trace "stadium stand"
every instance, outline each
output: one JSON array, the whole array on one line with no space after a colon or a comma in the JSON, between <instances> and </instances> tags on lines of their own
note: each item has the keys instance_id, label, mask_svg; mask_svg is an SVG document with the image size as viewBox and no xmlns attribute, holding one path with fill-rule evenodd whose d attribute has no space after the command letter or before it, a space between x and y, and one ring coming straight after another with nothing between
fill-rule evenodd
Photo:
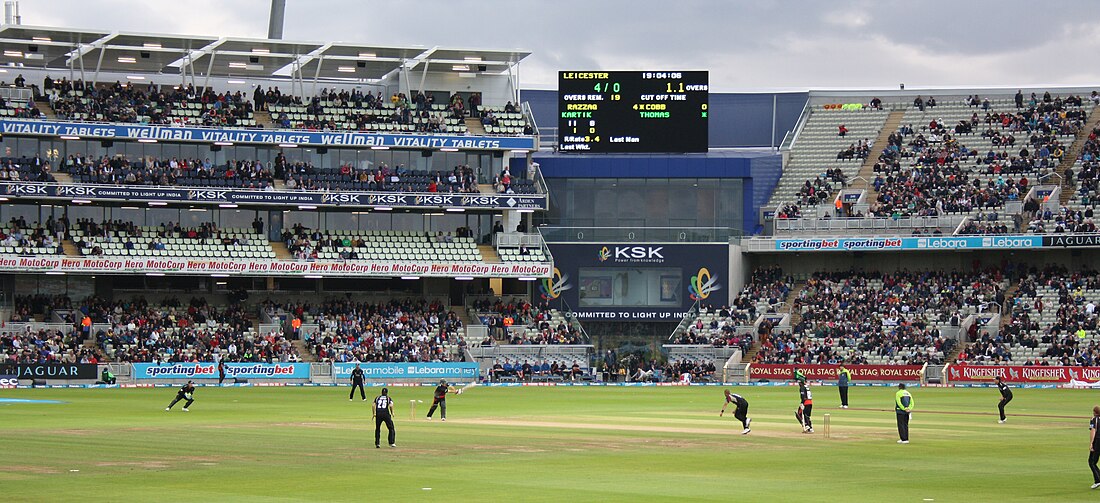
<instances>
[{"instance_id":1,"label":"stadium stand","mask_svg":"<svg viewBox=\"0 0 1100 503\"><path fill-rule=\"evenodd\" d=\"M403 362L454 361L461 358L458 349L466 345L460 331L463 326L456 313L449 311L438 301L429 302L423 298L373 303L331 300L315 304L306 302L277 305L268 303L265 308L282 310L299 317L306 323L319 325L318 333L305 334L307 346L318 360L326 362Z\"/></svg>"},{"instance_id":2,"label":"stadium stand","mask_svg":"<svg viewBox=\"0 0 1100 503\"><path fill-rule=\"evenodd\" d=\"M23 217L13 217L7 224L0 226L0 254L15 254L27 256L34 255L50 255L65 254L61 243L65 233L63 224L57 223L51 215L45 226L37 224L29 226Z\"/></svg>"},{"instance_id":3,"label":"stadium stand","mask_svg":"<svg viewBox=\"0 0 1100 503\"><path fill-rule=\"evenodd\" d=\"M1097 322L1096 302L1100 301L1100 273L1090 269L1074 272L1060 266L1051 266L1040 270L1031 270L1020 280L1018 292L1012 302L1011 321L995 333L983 332L959 355L958 360L973 364L1050 365L1095 365L1100 359L1100 338L1096 336Z\"/></svg>"},{"instance_id":4,"label":"stadium stand","mask_svg":"<svg viewBox=\"0 0 1100 503\"><path fill-rule=\"evenodd\" d=\"M52 87L43 90L47 96L51 108L59 119L84 121L242 127L256 127L256 122L252 103L241 93L217 93L211 89L201 91L193 86L167 88L155 84L141 85L128 82L124 83L116 81L113 85L96 87L82 82L62 79L54 82Z\"/></svg>"},{"instance_id":5,"label":"stadium stand","mask_svg":"<svg viewBox=\"0 0 1100 503\"><path fill-rule=\"evenodd\" d=\"M962 317L978 312L999 309L1008 282L997 269L974 273L933 271L892 273L864 272L815 273L792 302L801 319L790 334L781 334L774 340L761 341L762 349L755 357L758 362L802 363L836 361L857 361L875 364L904 364L943 363L951 347L950 338L943 336L947 330L957 330Z\"/></svg>"},{"instance_id":6,"label":"stadium stand","mask_svg":"<svg viewBox=\"0 0 1100 503\"><path fill-rule=\"evenodd\" d=\"M439 260L462 261L482 261L483 257L469 229L461 228L455 232L399 231L362 231L340 230L327 231L315 230L297 224L283 231L281 238L295 258L302 260L318 259L339 260L399 260L422 261Z\"/></svg>"},{"instance_id":7,"label":"stadium stand","mask_svg":"<svg viewBox=\"0 0 1100 503\"><path fill-rule=\"evenodd\" d=\"M868 105L854 104L850 105L818 105L810 107L809 114L804 126L791 147L790 159L770 199L769 206L779 207L783 217L792 218L804 217L813 218L817 217L816 205L823 203L831 206L833 191L843 186L846 180L856 177L864 158L871 152L873 142L878 136L886 121L888 111ZM839 134L843 125L844 135Z\"/></svg>"},{"instance_id":8,"label":"stadium stand","mask_svg":"<svg viewBox=\"0 0 1100 503\"><path fill-rule=\"evenodd\" d=\"M869 214L882 218L941 215L954 213L972 215L960 228L962 234L1001 234L1018 231L1018 224L1005 208L1006 201L1023 201L1032 186L1051 176L1091 110L1091 104L1076 96L1052 97L1048 93L1042 98L1033 95L1027 103L1013 99L971 97L931 107L915 104L905 112L902 125L891 137L875 165L874 198Z\"/></svg>"},{"instance_id":9,"label":"stadium stand","mask_svg":"<svg viewBox=\"0 0 1100 503\"><path fill-rule=\"evenodd\" d=\"M94 222L87 219L77 220L75 228L71 231L74 243L83 255L137 256L265 258L272 259L277 257L266 238L254 229L238 228L219 228L213 223L204 223L197 227L183 227L178 223L168 222L159 226L138 226L131 222L114 221Z\"/></svg>"},{"instance_id":10,"label":"stadium stand","mask_svg":"<svg viewBox=\"0 0 1100 503\"><path fill-rule=\"evenodd\" d=\"M48 329L32 330L28 329L24 332L18 332L11 330L0 332L0 363L99 363L100 360L92 349L84 344L78 333L74 332L66 333L60 330Z\"/></svg>"}]
</instances>

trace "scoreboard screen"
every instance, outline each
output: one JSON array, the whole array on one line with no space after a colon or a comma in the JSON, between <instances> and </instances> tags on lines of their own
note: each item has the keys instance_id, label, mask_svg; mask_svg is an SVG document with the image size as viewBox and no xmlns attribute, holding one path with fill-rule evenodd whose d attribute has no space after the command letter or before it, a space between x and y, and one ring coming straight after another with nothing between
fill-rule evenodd
<instances>
[{"instance_id":1,"label":"scoreboard screen","mask_svg":"<svg viewBox=\"0 0 1100 503\"><path fill-rule=\"evenodd\" d=\"M706 152L708 148L708 71L560 71L558 83L559 103L558 150L562 152L597 153L667 153Z\"/></svg>"}]
</instances>

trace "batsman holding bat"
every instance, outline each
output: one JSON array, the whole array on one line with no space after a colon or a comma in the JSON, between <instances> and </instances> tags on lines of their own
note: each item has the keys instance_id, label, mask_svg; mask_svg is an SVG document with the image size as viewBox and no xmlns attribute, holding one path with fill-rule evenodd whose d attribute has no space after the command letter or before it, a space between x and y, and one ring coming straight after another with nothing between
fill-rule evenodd
<instances>
[{"instance_id":1,"label":"batsman holding bat","mask_svg":"<svg viewBox=\"0 0 1100 503\"><path fill-rule=\"evenodd\" d=\"M742 433L743 435L751 432L750 425L752 419L747 417L748 403L746 399L739 395L731 393L727 388L724 392L725 396L725 402L719 416L723 416L727 405L734 404L735 408L733 416L742 422L744 429Z\"/></svg>"},{"instance_id":2,"label":"batsman holding bat","mask_svg":"<svg viewBox=\"0 0 1100 503\"><path fill-rule=\"evenodd\" d=\"M434 413L438 407L441 413L441 421L446 421L446 395L449 393L453 393L457 394L459 392L453 387L448 385L447 381L445 379L441 379L439 384L434 391L433 403L427 414L427 419L431 420Z\"/></svg>"}]
</instances>

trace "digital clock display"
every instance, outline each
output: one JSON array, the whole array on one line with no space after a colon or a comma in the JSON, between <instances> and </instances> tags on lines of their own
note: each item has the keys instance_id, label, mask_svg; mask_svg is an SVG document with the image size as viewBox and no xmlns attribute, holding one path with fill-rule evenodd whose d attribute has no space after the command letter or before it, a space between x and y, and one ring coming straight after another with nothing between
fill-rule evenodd
<instances>
[{"instance_id":1,"label":"digital clock display","mask_svg":"<svg viewBox=\"0 0 1100 503\"><path fill-rule=\"evenodd\" d=\"M667 153L706 152L708 148L708 113L709 77L707 71L560 71L558 82L559 113L558 134L558 150L562 152L601 153Z\"/></svg>"}]
</instances>

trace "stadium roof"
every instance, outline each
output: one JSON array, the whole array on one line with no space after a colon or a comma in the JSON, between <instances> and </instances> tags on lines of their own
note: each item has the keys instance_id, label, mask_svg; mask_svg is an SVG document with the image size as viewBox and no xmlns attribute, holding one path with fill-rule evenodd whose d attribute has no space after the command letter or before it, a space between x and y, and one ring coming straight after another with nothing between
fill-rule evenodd
<instances>
[{"instance_id":1,"label":"stadium roof","mask_svg":"<svg viewBox=\"0 0 1100 503\"><path fill-rule=\"evenodd\" d=\"M172 35L71 29L18 25L2 25L0 29L0 65L49 69L140 74L179 74L184 72L213 77L293 78L331 80L361 79L377 81L403 66L410 71L441 71L503 73L529 55L530 51L381 46L333 42L310 42L282 40Z\"/></svg>"}]
</instances>

